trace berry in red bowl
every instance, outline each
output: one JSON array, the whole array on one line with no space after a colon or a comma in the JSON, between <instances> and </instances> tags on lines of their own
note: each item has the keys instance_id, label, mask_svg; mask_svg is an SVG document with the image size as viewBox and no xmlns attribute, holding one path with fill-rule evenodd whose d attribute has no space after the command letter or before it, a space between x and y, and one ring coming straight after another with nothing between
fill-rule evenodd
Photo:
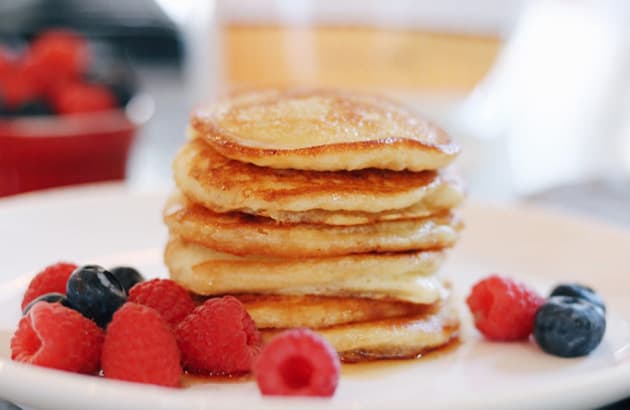
<instances>
[{"instance_id":1,"label":"berry in red bowl","mask_svg":"<svg viewBox=\"0 0 630 410\"><path fill-rule=\"evenodd\" d=\"M139 125L151 116L152 103L148 97L119 98L116 85L100 83L94 79L89 65L111 72L125 65L111 57L104 59L91 53L89 41L77 33L59 29L48 31L36 37L21 55L0 46L0 148L0 197L44 188L101 181L121 180L125 177L127 157ZM128 86L133 74L128 68L124 85L129 96L135 94L135 88Z\"/></svg>"},{"instance_id":2,"label":"berry in red bowl","mask_svg":"<svg viewBox=\"0 0 630 410\"><path fill-rule=\"evenodd\" d=\"M65 29L50 29L40 34L31 42L30 47L24 54L22 64L24 69L33 79L40 91L45 94L56 88L56 85L80 80L88 70L92 57L88 41L79 34L73 31Z\"/></svg>"},{"instance_id":3,"label":"berry in red bowl","mask_svg":"<svg viewBox=\"0 0 630 410\"><path fill-rule=\"evenodd\" d=\"M81 83L69 84L56 92L56 97L54 101L56 110L61 115L72 115L84 113L100 112L114 109L116 106L115 95L106 86Z\"/></svg>"}]
</instances>

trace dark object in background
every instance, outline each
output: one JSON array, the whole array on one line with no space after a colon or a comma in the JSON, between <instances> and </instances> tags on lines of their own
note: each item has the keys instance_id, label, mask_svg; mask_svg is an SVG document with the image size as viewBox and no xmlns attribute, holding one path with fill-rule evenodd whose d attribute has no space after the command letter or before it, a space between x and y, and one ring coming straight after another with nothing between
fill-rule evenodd
<instances>
[{"instance_id":1,"label":"dark object in background","mask_svg":"<svg viewBox=\"0 0 630 410\"><path fill-rule=\"evenodd\" d=\"M13 115L18 116L31 116L50 115L54 114L51 108L45 101L39 100L32 100L26 102L17 108Z\"/></svg>"},{"instance_id":2,"label":"dark object in background","mask_svg":"<svg viewBox=\"0 0 630 410\"><path fill-rule=\"evenodd\" d=\"M133 96L138 88L138 79L136 74L125 57L123 52L109 44L99 41L91 42L92 57L92 62L86 74L86 80L91 83L100 84L108 87L115 97L119 106L125 106Z\"/></svg>"},{"instance_id":3,"label":"dark object in background","mask_svg":"<svg viewBox=\"0 0 630 410\"><path fill-rule=\"evenodd\" d=\"M0 5L0 42L7 43L18 49L24 45L23 38L30 39L38 33L50 27L66 27L80 32L91 40L97 40L110 45L131 59L153 62L166 62L180 64L183 54L181 40L175 25L153 0L27 0L1 0Z\"/></svg>"}]
</instances>

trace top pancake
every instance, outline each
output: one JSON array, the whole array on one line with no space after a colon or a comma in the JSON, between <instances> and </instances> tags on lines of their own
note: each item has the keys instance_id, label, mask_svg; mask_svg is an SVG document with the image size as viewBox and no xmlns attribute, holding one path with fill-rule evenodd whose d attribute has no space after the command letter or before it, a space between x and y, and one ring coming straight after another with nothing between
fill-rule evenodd
<instances>
[{"instance_id":1,"label":"top pancake","mask_svg":"<svg viewBox=\"0 0 630 410\"><path fill-rule=\"evenodd\" d=\"M192 125L194 136L203 138L222 154L229 158L266 167L324 171L351 170L370 168L417 171L438 169L449 164L459 152L459 148L443 130L398 104L381 97L336 90L297 89L293 90L264 90L242 93L208 107L199 109L193 114Z\"/></svg>"}]
</instances>

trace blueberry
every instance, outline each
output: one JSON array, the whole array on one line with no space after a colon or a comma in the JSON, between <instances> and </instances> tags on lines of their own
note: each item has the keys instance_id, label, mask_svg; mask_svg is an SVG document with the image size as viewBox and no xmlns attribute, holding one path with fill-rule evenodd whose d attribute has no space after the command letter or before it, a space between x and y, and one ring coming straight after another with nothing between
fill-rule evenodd
<instances>
[{"instance_id":1,"label":"blueberry","mask_svg":"<svg viewBox=\"0 0 630 410\"><path fill-rule=\"evenodd\" d=\"M13 110L6 106L3 101L2 90L0 90L0 118L3 117L8 117L13 116Z\"/></svg>"},{"instance_id":2,"label":"blueberry","mask_svg":"<svg viewBox=\"0 0 630 410\"><path fill-rule=\"evenodd\" d=\"M49 105L45 101L39 100L30 100L20 105L17 109L14 114L17 116L36 116L51 115L53 112Z\"/></svg>"},{"instance_id":3,"label":"blueberry","mask_svg":"<svg viewBox=\"0 0 630 410\"><path fill-rule=\"evenodd\" d=\"M602 309L586 300L569 296L555 296L550 298L538 310L535 317L533 334L537 343L544 351L553 355L564 357L575 357L587 355L597 347L603 338L606 326L605 314Z\"/></svg>"},{"instance_id":4,"label":"blueberry","mask_svg":"<svg viewBox=\"0 0 630 410\"><path fill-rule=\"evenodd\" d=\"M36 298L29 303L23 310L23 315L26 315L29 311L35 304L39 302L56 303L60 303L64 306L72 308L66 296L66 295L60 293L56 293L47 293Z\"/></svg>"},{"instance_id":5,"label":"blueberry","mask_svg":"<svg viewBox=\"0 0 630 410\"><path fill-rule=\"evenodd\" d=\"M111 268L110 271L122 286L125 290L128 293L132 287L136 284L145 281L144 277L134 268L125 266Z\"/></svg>"},{"instance_id":6,"label":"blueberry","mask_svg":"<svg viewBox=\"0 0 630 410\"><path fill-rule=\"evenodd\" d=\"M569 296L581 299L588 301L593 304L602 308L605 313L606 309L605 304L602 298L591 288L580 284L574 283L567 284L561 284L555 287L551 293L549 297L558 296Z\"/></svg>"},{"instance_id":7,"label":"blueberry","mask_svg":"<svg viewBox=\"0 0 630 410\"><path fill-rule=\"evenodd\" d=\"M105 327L110 320L115 311L124 304L127 298L127 293L114 275L100 266L92 265L88 265L77 268L72 274L68 280L67 285L67 296L70 303L74 308L88 318L94 320L100 327Z\"/></svg>"},{"instance_id":8,"label":"blueberry","mask_svg":"<svg viewBox=\"0 0 630 410\"><path fill-rule=\"evenodd\" d=\"M96 44L92 42L93 59L92 64L86 75L88 81L107 86L116 98L119 107L125 107L136 92L138 80L136 75L129 63L123 55L119 55L118 51L109 45L100 43Z\"/></svg>"}]
</instances>

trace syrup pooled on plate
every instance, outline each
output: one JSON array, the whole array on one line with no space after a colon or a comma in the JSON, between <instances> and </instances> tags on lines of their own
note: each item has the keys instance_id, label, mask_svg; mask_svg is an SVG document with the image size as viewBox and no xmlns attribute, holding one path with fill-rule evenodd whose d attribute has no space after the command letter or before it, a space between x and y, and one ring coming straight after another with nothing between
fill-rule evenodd
<instances>
[{"instance_id":1,"label":"syrup pooled on plate","mask_svg":"<svg viewBox=\"0 0 630 410\"><path fill-rule=\"evenodd\" d=\"M449 342L443 346L420 353L416 358L402 359L393 359L367 360L359 362L349 363L342 363L341 370L341 376L345 379L360 379L384 377L388 374L407 370L409 367L420 365L419 361L435 360L453 352L460 346L462 342L459 337L455 337ZM199 375L186 372L182 377L181 382L182 388L188 388L199 385L219 383L220 384L233 384L255 382L255 377L251 374L246 374L234 376L224 375Z\"/></svg>"},{"instance_id":2,"label":"syrup pooled on plate","mask_svg":"<svg viewBox=\"0 0 630 410\"><path fill-rule=\"evenodd\" d=\"M383 377L390 373L404 371L413 366L422 365L419 362L438 359L453 352L460 346L462 342L459 337L455 337L448 343L437 348L428 350L419 354L416 358L400 359L385 359L373 360L351 363L343 363L341 370L341 374L342 378L355 379L376 378Z\"/></svg>"}]
</instances>

